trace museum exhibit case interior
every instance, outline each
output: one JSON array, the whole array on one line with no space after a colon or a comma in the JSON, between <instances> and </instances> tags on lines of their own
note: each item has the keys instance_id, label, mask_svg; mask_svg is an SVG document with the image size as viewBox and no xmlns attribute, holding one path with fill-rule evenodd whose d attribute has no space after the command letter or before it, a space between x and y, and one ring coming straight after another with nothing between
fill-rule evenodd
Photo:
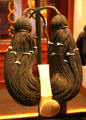
<instances>
[{"instance_id":1,"label":"museum exhibit case interior","mask_svg":"<svg viewBox=\"0 0 86 120\"><path fill-rule=\"evenodd\" d=\"M54 57L55 53L57 49L54 40L55 42L56 33L54 37L54 34L55 30L57 31L57 35L59 35L59 40L62 35L60 36L58 32L58 28L59 29L70 29L71 33L73 36L76 43L76 39L79 33L83 27L85 23L85 20L82 22L83 19L79 19L86 15L82 15L82 11L85 11L85 8L79 8L80 5L84 5L85 0L78 0L77 6L76 4L76 0L54 0L56 1L50 0L1 0L0 3L0 57L0 118L1 120L10 119L21 119L21 120L25 119L29 120L33 119L35 120L39 119L44 120L50 119L51 120L64 120L62 119L71 120L69 119L76 120L85 120L86 118L86 85L86 70L85 66L78 65L79 59L75 61L77 65L74 66L70 59L66 57L71 62L66 67L70 70L68 66L71 64L72 65L70 66L75 67L74 72L74 77L71 77L69 84L70 87L73 79L74 79L78 82L73 83L73 88L66 87L66 89L70 89L66 94L64 89L63 89L66 84L64 79L70 79L70 75L67 77L65 74L64 70L66 70L63 63L59 63L63 61L58 62L59 58L58 56L62 56L63 55L59 53L61 52L57 52L57 56L56 58ZM47 76L47 79L44 83L46 87L46 92L43 94L51 94L51 99L53 95L53 99L54 99L59 103L60 103L60 107L61 108L57 107L54 113L56 112L57 113L52 116L48 116L49 111L45 109L44 112L43 116L42 116L39 103L40 99L39 100L39 95L40 94L36 93L37 99L29 105L30 101L29 103L22 101L24 96L16 102L16 97L12 94L16 94L12 91L13 86L15 86L13 82L11 82L12 88L9 83L8 87L6 82L10 83L10 81L5 80L6 76L5 78L4 70L6 63L5 64L6 55L7 51L11 50L10 44L17 31L18 27L16 21L23 16L31 20L32 25L31 40L29 41L30 47L30 53L34 58L36 52L36 58L33 66L31 75L33 74L35 78L37 78L41 79L46 76ZM49 83L49 81L47 82L48 78L52 80L53 73L54 74L59 73L57 72L61 72L63 76L63 81L61 81L63 86L59 85L59 92L56 88L58 95L55 95L56 94L53 86L55 86L54 82ZM58 27L58 23L55 23L54 18L56 14L58 19L60 20L59 15L61 18L61 20L65 20L64 16L65 16L68 22L68 24L64 22L61 24L67 27L60 26L59 28ZM48 72L46 67L46 72L44 69L44 73L41 74L41 70L39 64L43 65L44 64L49 65L51 64L50 72L50 76L48 76ZM32 44L31 42L32 38L33 38L35 42L34 44L37 45L38 49L37 51L34 50L33 42ZM60 41L58 46L62 48L63 44L60 43L61 41ZM28 59L30 60L30 64L28 65L32 65L33 59ZM55 70L56 66L55 67L55 62L59 69ZM15 74L16 68L14 65L14 69L13 74ZM72 47L68 45L68 50L69 48L70 52ZM38 87L34 88L34 87L30 89L35 89L39 87L39 83L37 83ZM78 52L78 50L76 46L74 51ZM76 71L76 66L80 67ZM49 91L49 87L51 92L47 92L47 88ZM57 85L62 84L58 81ZM56 102L55 107L59 106ZM57 24L57 28L55 28L54 23L55 25ZM22 31L18 31L19 35ZM38 73L40 73L40 77L38 77ZM53 56L54 60L58 60L54 62L53 61ZM51 26L53 30L52 32L50 26ZM65 45L64 40L63 39L62 41ZM33 48L34 53L33 55L32 50ZM57 50L59 51L63 49L59 49ZM69 55L73 57L73 54ZM26 84L22 83L23 86ZM22 104L18 103L21 101ZM81 17L79 13L77 12L81 13L81 14ZM60 69L61 67L65 69ZM29 83L33 85L35 84L31 83ZM52 21L52 26L51 23L51 19ZM10 70L12 69L9 66ZM49 86L46 86L47 83ZM27 31L23 31L24 33ZM53 46L55 45L55 47L51 47ZM64 49L63 54L65 50L66 49ZM28 53L24 53L25 55ZM77 71L79 71L79 75L78 73ZM20 85L20 81L18 85ZM42 87L43 83L41 83ZM21 91L22 91L23 87L22 87ZM52 91L51 89L50 87L52 87ZM20 90L16 92L16 93L20 91ZM61 95L61 97L57 97L59 96ZM74 57L77 57L77 53L76 56ZM67 60L65 63L68 62ZM60 90L63 90L63 92L61 91ZM59 76L56 77L59 78ZM17 94L21 94L21 92L20 93ZM48 105L48 103L45 104ZM79 28L76 27L78 26ZM15 33L13 32L16 31ZM52 70L53 67L53 72ZM82 72L81 70L82 67ZM69 74L68 72L67 75ZM11 73L10 76L12 75ZM42 74L42 78L41 77ZM60 91L60 95L59 94Z\"/></svg>"}]
</instances>

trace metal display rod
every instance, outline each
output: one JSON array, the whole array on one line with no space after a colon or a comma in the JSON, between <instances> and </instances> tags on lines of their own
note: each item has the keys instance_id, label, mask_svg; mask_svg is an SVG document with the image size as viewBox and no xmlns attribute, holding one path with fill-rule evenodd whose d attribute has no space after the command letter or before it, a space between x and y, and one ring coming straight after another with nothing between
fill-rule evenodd
<instances>
[{"instance_id":1,"label":"metal display rod","mask_svg":"<svg viewBox=\"0 0 86 120\"><path fill-rule=\"evenodd\" d=\"M36 29L37 43L38 52L37 59L37 63L40 64L41 64L41 25L40 18L39 14L36 13ZM40 0L35 0L35 7L38 8L40 7Z\"/></svg>"}]
</instances>

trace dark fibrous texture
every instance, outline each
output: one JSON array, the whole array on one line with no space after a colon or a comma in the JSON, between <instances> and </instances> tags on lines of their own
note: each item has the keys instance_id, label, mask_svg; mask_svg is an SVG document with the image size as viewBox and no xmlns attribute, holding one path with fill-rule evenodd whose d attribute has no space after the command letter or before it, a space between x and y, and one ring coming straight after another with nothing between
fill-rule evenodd
<instances>
[{"instance_id":1,"label":"dark fibrous texture","mask_svg":"<svg viewBox=\"0 0 86 120\"><path fill-rule=\"evenodd\" d=\"M66 102L71 99L75 96L76 96L80 89L82 82L82 72L81 61L78 49L76 45L73 37L70 30L67 25L67 21L65 17L62 15L58 15L54 17L51 22L51 27L53 31L52 37L50 41L53 44L49 44L48 52L49 60L51 66L52 72L52 77L51 82L52 88L54 99L55 99L60 103Z\"/></svg>"},{"instance_id":2,"label":"dark fibrous texture","mask_svg":"<svg viewBox=\"0 0 86 120\"><path fill-rule=\"evenodd\" d=\"M12 97L18 102L24 105L32 106L35 105L39 104L40 100L40 83L39 78L35 78L32 72L32 68L33 68L37 52L34 46L34 41L31 36L31 29L32 29L30 20L24 17L21 17L16 21L15 26L15 34L12 40L9 48L6 54L5 58L4 73L6 85L9 92ZM57 100L60 104L67 102L75 96L76 96L80 89L82 82L82 71L80 55L70 30L69 29L67 25L67 19L62 15L57 15L52 19L51 23L51 27L53 32L52 37L49 44L48 53L49 61L52 73L51 84L53 94L53 98Z\"/></svg>"},{"instance_id":3,"label":"dark fibrous texture","mask_svg":"<svg viewBox=\"0 0 86 120\"><path fill-rule=\"evenodd\" d=\"M68 22L65 16L63 15L58 15L54 16L55 17L51 20L51 24L52 30L56 29L60 29L58 28L66 26L68 25Z\"/></svg>"},{"instance_id":4,"label":"dark fibrous texture","mask_svg":"<svg viewBox=\"0 0 86 120\"><path fill-rule=\"evenodd\" d=\"M22 104L32 106L30 105L35 105L39 103L40 95L40 91L39 80L34 77L32 73L32 69L34 64L36 55L36 51L34 47L34 42L30 34L31 27L31 23L29 19L24 17L20 17L16 22L15 27L16 32L11 42L12 49L9 48L7 53L6 54L5 59L4 72L5 80L7 87L8 90L12 97L17 101ZM21 63L15 63L17 61ZM29 30L27 31L22 31L24 30ZM19 32L16 31L18 30ZM17 53L12 53L15 52Z\"/></svg>"},{"instance_id":5,"label":"dark fibrous texture","mask_svg":"<svg viewBox=\"0 0 86 120\"><path fill-rule=\"evenodd\" d=\"M32 24L29 19L24 17L23 15L22 17L21 17L18 19L17 20L14 27L15 31L16 32L17 32L22 29L24 30L28 30L30 33L32 30Z\"/></svg>"}]
</instances>

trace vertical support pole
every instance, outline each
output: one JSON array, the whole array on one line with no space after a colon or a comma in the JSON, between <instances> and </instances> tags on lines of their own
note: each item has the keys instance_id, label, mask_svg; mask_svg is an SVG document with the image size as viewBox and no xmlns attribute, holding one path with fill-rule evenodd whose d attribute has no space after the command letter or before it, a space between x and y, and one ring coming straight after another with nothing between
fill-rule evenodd
<instances>
[{"instance_id":1,"label":"vertical support pole","mask_svg":"<svg viewBox=\"0 0 86 120\"><path fill-rule=\"evenodd\" d=\"M40 17L37 13L36 16L36 30L37 42L38 52L37 59L37 63L40 64L41 64L41 24ZM35 7L38 8L40 7L40 0L35 0Z\"/></svg>"}]
</instances>

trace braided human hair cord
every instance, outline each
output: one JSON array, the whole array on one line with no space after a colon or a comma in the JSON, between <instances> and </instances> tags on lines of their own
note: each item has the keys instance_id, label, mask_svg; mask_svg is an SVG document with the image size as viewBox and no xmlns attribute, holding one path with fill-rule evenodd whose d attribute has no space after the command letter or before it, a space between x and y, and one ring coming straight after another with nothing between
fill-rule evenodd
<instances>
[{"instance_id":1,"label":"braided human hair cord","mask_svg":"<svg viewBox=\"0 0 86 120\"><path fill-rule=\"evenodd\" d=\"M51 24L52 31L53 31L51 40L49 42L49 46L48 51L49 61L51 65L52 73L52 77L51 82L53 94L55 99L60 103L66 102L74 97L79 91L81 86L82 80L82 72L81 61L78 49L76 45L73 37L69 28L68 29L67 19L62 15L57 15L52 19Z\"/></svg>"},{"instance_id":2,"label":"braided human hair cord","mask_svg":"<svg viewBox=\"0 0 86 120\"><path fill-rule=\"evenodd\" d=\"M5 61L4 72L5 76L5 80L7 87L8 90L11 95L14 99L18 101L22 104L27 105L33 105L38 104L40 97L40 91L39 80L35 79L32 73L32 68L34 64L36 55L36 51L34 47L34 42L32 38L30 33L32 29L32 25L29 19L25 17L22 17L18 19L15 24L15 34L11 42L11 47L9 47L7 54L6 52Z\"/></svg>"},{"instance_id":3,"label":"braided human hair cord","mask_svg":"<svg viewBox=\"0 0 86 120\"><path fill-rule=\"evenodd\" d=\"M39 78L35 78L33 75L32 70L35 60L36 56L36 50L34 44L34 42L31 36L32 25L29 19L23 16L16 21L15 26L15 34L11 42L11 44L6 54L5 58L4 73L6 85L9 92L12 97L18 102L24 105L32 106L35 105L39 104L40 98L40 85ZM49 59L50 64L52 69L52 77L51 82L54 100L55 98L60 104L66 102L71 99L77 94L80 89L82 80L82 75L81 62L78 50L77 51L76 45L73 38L71 33L67 25L67 21L64 16L60 15L58 15L53 18L51 24L53 32L52 37L49 43L48 53Z\"/></svg>"}]
</instances>

